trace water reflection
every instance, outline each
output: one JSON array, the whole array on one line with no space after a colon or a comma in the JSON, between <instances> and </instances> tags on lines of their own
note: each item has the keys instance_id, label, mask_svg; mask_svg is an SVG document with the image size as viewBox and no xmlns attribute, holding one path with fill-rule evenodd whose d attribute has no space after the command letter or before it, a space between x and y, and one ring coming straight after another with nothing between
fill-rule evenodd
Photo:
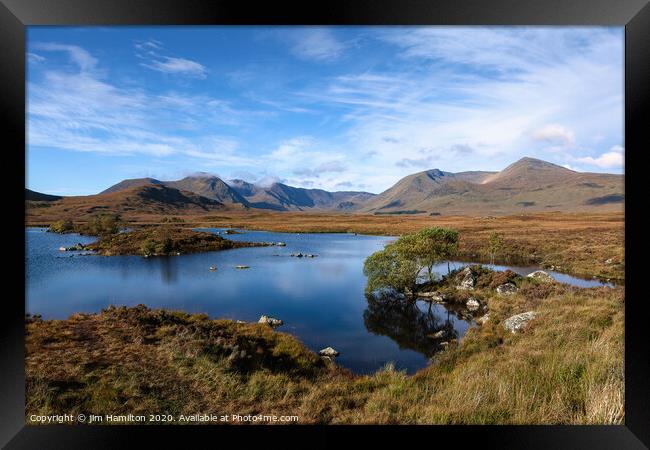
<instances>
[{"instance_id":1,"label":"water reflection","mask_svg":"<svg viewBox=\"0 0 650 450\"><path fill-rule=\"evenodd\" d=\"M451 311L441 305L423 302L414 302L388 294L381 293L367 296L368 307L363 314L364 323L367 330L373 334L387 336L397 343L400 349L406 349L413 350L429 358L442 349L441 343L456 339L463 335L469 324L460 319Z\"/></svg>"},{"instance_id":2,"label":"water reflection","mask_svg":"<svg viewBox=\"0 0 650 450\"><path fill-rule=\"evenodd\" d=\"M162 281L166 284L174 284L177 280L178 269L177 258L173 256L158 258L157 259L158 262L159 260L161 276Z\"/></svg>"}]
</instances>

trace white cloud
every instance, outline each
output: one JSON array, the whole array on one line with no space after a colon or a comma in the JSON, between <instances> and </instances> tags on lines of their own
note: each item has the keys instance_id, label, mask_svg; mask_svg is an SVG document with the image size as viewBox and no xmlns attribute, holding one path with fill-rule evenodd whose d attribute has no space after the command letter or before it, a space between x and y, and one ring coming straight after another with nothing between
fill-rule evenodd
<instances>
[{"instance_id":1,"label":"white cloud","mask_svg":"<svg viewBox=\"0 0 650 450\"><path fill-rule=\"evenodd\" d=\"M36 43L31 46L32 48L43 51L60 51L67 52L71 60L76 64L77 64L81 71L86 71L94 69L97 64L97 59L84 49L75 45L69 45L50 42L48 43Z\"/></svg>"},{"instance_id":2,"label":"white cloud","mask_svg":"<svg viewBox=\"0 0 650 450\"><path fill-rule=\"evenodd\" d=\"M141 65L150 69L169 74L178 74L202 79L207 77L208 70L205 66L198 62L185 58L169 56L165 52L163 45L160 41L152 40L137 42L134 45L136 49L136 55L144 61Z\"/></svg>"},{"instance_id":3,"label":"white cloud","mask_svg":"<svg viewBox=\"0 0 650 450\"><path fill-rule=\"evenodd\" d=\"M29 63L39 63L45 61L45 59L44 57L37 54L28 52L27 55L27 56Z\"/></svg>"},{"instance_id":4,"label":"white cloud","mask_svg":"<svg viewBox=\"0 0 650 450\"><path fill-rule=\"evenodd\" d=\"M624 167L624 149L620 146L614 146L608 151L595 158L591 157L587 157L577 158L576 161L577 161L602 168L620 168Z\"/></svg>"},{"instance_id":5,"label":"white cloud","mask_svg":"<svg viewBox=\"0 0 650 450\"><path fill-rule=\"evenodd\" d=\"M150 61L149 63L144 63L143 66L165 73L176 74L180 74L194 76L200 78L205 78L208 70L202 64L188 59L162 56L157 60Z\"/></svg>"},{"instance_id":6,"label":"white cloud","mask_svg":"<svg viewBox=\"0 0 650 450\"><path fill-rule=\"evenodd\" d=\"M344 51L346 47L345 43L337 39L331 30L326 28L310 27L295 31L292 35L294 42L292 49L293 54L302 59L318 61L329 61L337 59Z\"/></svg>"},{"instance_id":7,"label":"white cloud","mask_svg":"<svg viewBox=\"0 0 650 450\"><path fill-rule=\"evenodd\" d=\"M575 136L573 132L566 127L556 124L548 124L533 131L531 135L534 140L546 142L554 144L561 144L566 146L571 145L575 142Z\"/></svg>"}]
</instances>

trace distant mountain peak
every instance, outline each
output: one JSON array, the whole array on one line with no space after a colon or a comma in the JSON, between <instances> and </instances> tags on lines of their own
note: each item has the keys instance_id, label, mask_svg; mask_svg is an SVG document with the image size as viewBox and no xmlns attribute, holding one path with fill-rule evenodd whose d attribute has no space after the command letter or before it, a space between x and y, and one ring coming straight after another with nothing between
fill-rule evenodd
<instances>
[{"instance_id":1,"label":"distant mountain peak","mask_svg":"<svg viewBox=\"0 0 650 450\"><path fill-rule=\"evenodd\" d=\"M513 163L504 169L504 171L510 168L515 167L528 167L541 168L545 167L550 168L557 168L563 170L574 172L574 171L550 162L535 158L526 156Z\"/></svg>"}]
</instances>

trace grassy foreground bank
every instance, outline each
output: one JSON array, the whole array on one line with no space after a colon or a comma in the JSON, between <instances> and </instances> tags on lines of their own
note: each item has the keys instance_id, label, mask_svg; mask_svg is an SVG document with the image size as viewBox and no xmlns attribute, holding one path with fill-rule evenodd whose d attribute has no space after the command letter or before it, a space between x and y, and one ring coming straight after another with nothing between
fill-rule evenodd
<instances>
[{"instance_id":1,"label":"grassy foreground bank","mask_svg":"<svg viewBox=\"0 0 650 450\"><path fill-rule=\"evenodd\" d=\"M299 423L566 424L617 424L623 422L623 374L624 292L622 287L581 289L555 283L545 284L529 283L512 296L500 296L488 289L475 292L489 307L490 317L486 323L469 331L457 346L453 344L436 356L433 364L410 377L389 367L370 376L359 376L322 360L290 335L273 331L266 325L238 323L196 315L143 308L109 308L98 314L76 314L65 320L44 321L39 318L27 318L26 333L27 414L83 413L88 414L191 414L202 413L299 415ZM523 331L513 334L503 328L503 321L511 315L530 310L539 312Z\"/></svg>"}]
</instances>

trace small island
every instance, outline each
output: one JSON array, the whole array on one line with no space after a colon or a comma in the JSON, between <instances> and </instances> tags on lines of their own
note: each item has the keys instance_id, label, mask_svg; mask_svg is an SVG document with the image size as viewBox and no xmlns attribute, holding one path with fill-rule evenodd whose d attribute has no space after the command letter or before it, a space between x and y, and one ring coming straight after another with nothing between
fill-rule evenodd
<instances>
[{"instance_id":1,"label":"small island","mask_svg":"<svg viewBox=\"0 0 650 450\"><path fill-rule=\"evenodd\" d=\"M208 232L191 230L186 228L166 226L152 226L138 229L132 231L112 234L101 235L98 241L84 247L85 249L95 251L103 256L126 255L157 256L162 256L224 250L236 248L268 246L270 244L263 242L239 242L226 239Z\"/></svg>"},{"instance_id":2,"label":"small island","mask_svg":"<svg viewBox=\"0 0 650 450\"><path fill-rule=\"evenodd\" d=\"M178 225L167 224L172 222L179 223L178 221L169 220L161 221L162 225L151 225L130 229L125 228L126 223L116 214L101 214L93 217L88 223L76 224L69 220L63 220L51 223L47 231L60 234L77 233L82 235L99 236L97 241L87 245L78 244L62 250L90 250L104 256L128 255L153 256L165 256L223 250L245 247L257 247L275 245L267 242L243 242L228 240L209 232L195 230Z\"/></svg>"}]
</instances>

